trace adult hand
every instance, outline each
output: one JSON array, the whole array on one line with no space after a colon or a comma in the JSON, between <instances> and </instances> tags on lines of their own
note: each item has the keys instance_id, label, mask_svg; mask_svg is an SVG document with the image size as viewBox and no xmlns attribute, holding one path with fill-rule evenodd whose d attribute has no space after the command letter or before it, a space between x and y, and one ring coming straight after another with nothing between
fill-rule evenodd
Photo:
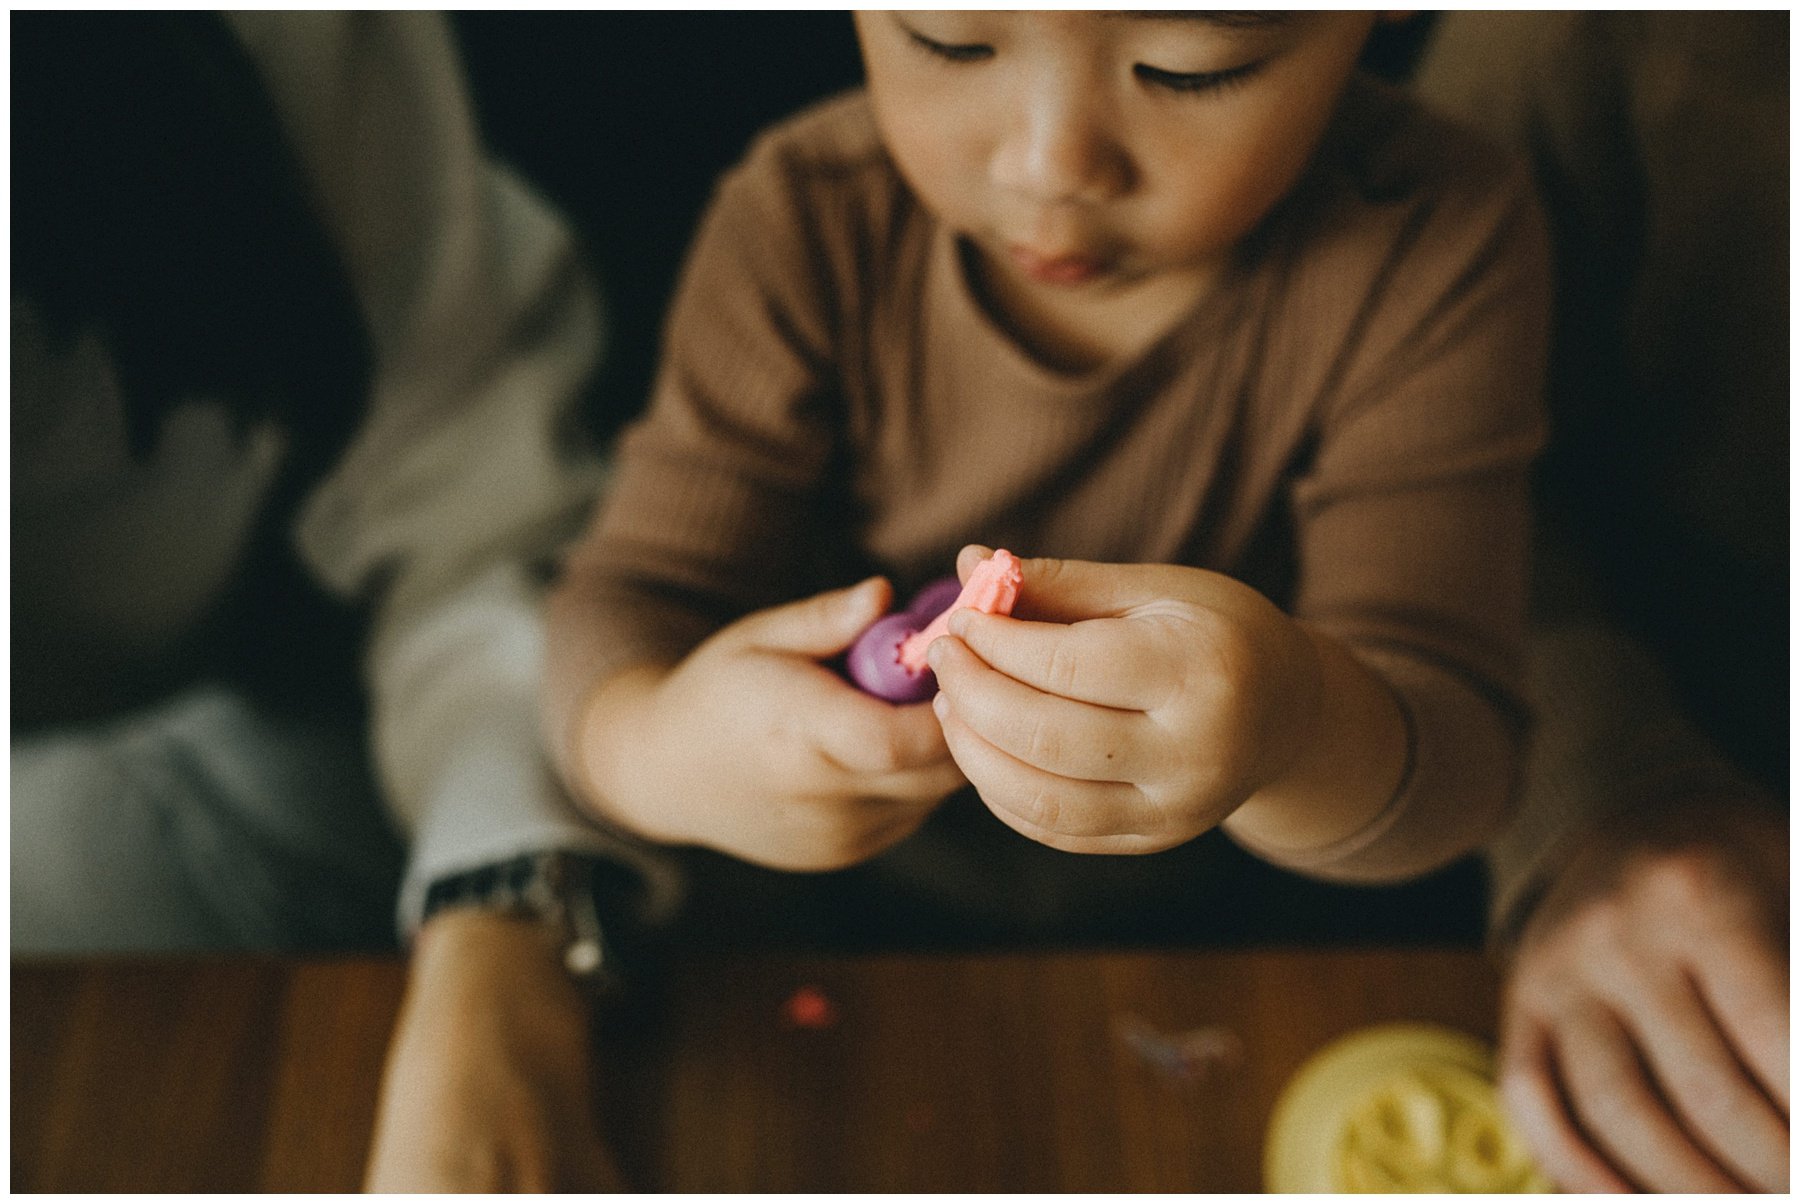
<instances>
[{"instance_id":1,"label":"adult hand","mask_svg":"<svg viewBox=\"0 0 1800 1204\"><path fill-rule=\"evenodd\" d=\"M625 1187L595 1124L588 1001L565 974L556 942L534 922L454 909L427 922L416 943L407 989L383 1079L365 1189L380 1192L621 1190Z\"/></svg>"},{"instance_id":2,"label":"adult hand","mask_svg":"<svg viewBox=\"0 0 1800 1204\"><path fill-rule=\"evenodd\" d=\"M1551 1177L1570 1190L1785 1191L1788 1183L1787 833L1777 814L1753 804L1694 804L1649 815L1634 814L1590 837L1563 869L1523 930L1507 986L1501 1036L1500 1091L1516 1123Z\"/></svg>"},{"instance_id":3,"label":"adult hand","mask_svg":"<svg viewBox=\"0 0 1800 1204\"><path fill-rule=\"evenodd\" d=\"M928 705L897 706L866 695L819 662L843 651L885 611L892 589L883 579L752 614L712 636L672 670L646 667L621 673L600 687L584 714L576 760L584 798L609 819L659 842L700 844L777 869L826 870L861 862L911 834L940 802L965 784Z\"/></svg>"},{"instance_id":4,"label":"adult hand","mask_svg":"<svg viewBox=\"0 0 1800 1204\"><path fill-rule=\"evenodd\" d=\"M1356 828L1390 795L1405 758L1404 724L1390 695L1344 652L1297 624L1256 591L1222 574L1169 565L1117 565L1042 559L1025 561L1019 607L1012 618L960 610L928 653L942 690L935 703L949 748L992 812L1015 831L1072 853L1146 853L1184 843L1239 811L1257 811L1264 843L1293 848L1321 845ZM958 565L965 577L983 549L965 549Z\"/></svg>"}]
</instances>

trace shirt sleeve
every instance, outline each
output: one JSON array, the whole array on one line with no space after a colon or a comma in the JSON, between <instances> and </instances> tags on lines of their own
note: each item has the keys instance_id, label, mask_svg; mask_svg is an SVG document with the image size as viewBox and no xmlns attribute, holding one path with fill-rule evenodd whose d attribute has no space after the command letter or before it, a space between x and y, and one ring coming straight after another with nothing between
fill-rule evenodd
<instances>
[{"instance_id":1,"label":"shirt sleeve","mask_svg":"<svg viewBox=\"0 0 1800 1204\"><path fill-rule=\"evenodd\" d=\"M580 705L597 684L632 664L676 662L714 630L753 610L792 600L803 588L812 532L820 521L818 496L842 430L842 400L833 359L841 327L819 213L808 211L804 191L785 170L778 149L765 140L721 183L690 250L669 319L661 367L647 414L621 438L616 475L589 533L566 562L553 608L549 717L566 750Z\"/></svg>"},{"instance_id":2,"label":"shirt sleeve","mask_svg":"<svg viewBox=\"0 0 1800 1204\"><path fill-rule=\"evenodd\" d=\"M1607 616L1600 592L1583 559L1565 542L1547 533L1539 548L1541 592L1556 597L1558 605L1541 611L1533 624L1528 655L1528 684L1537 712L1531 745L1526 756L1518 811L1512 823L1489 848L1492 936L1503 944L1516 938L1533 906L1580 841L1614 818L1697 800L1711 804L1735 800L1761 804L1778 814L1780 804L1739 769L1685 717L1671 684L1654 657Z\"/></svg>"},{"instance_id":3,"label":"shirt sleeve","mask_svg":"<svg viewBox=\"0 0 1800 1204\"><path fill-rule=\"evenodd\" d=\"M1256 848L1257 854L1318 876L1346 880L1392 880L1425 872L1477 848L1503 825L1511 800L1526 715L1521 682L1529 572L1529 469L1545 437L1543 394L1549 299L1548 235L1525 173L1491 151L1486 159L1443 165L1450 181L1388 210L1373 269L1360 272L1362 295L1329 306L1350 316L1338 355L1326 358L1314 450L1294 484L1293 507L1299 577L1294 616L1341 641L1393 691L1407 726L1409 756L1398 791L1368 825L1332 846L1304 853ZM1348 284L1327 245L1295 293L1332 298ZM1296 329L1325 330L1321 322L1299 321Z\"/></svg>"},{"instance_id":4,"label":"shirt sleeve","mask_svg":"<svg viewBox=\"0 0 1800 1204\"><path fill-rule=\"evenodd\" d=\"M373 752L385 798L412 848L398 909L403 932L416 926L426 886L443 874L528 851L562 847L616 857L642 869L665 906L674 880L647 849L584 818L555 781L537 722L543 655L540 571L594 494L600 461L577 448L571 412L601 349L600 307L568 231L543 201L483 155L447 23L427 13L253 12L229 17L262 72L349 271L376 353L364 419L342 459L303 502L294 538L303 560L330 590L365 604L372 622L364 661L373 704Z\"/></svg>"}]
</instances>

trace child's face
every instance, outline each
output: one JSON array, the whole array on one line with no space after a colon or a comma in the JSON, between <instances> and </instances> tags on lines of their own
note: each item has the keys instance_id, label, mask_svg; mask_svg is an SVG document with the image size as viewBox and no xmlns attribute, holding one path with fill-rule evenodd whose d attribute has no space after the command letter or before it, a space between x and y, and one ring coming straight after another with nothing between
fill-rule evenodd
<instances>
[{"instance_id":1,"label":"child's face","mask_svg":"<svg viewBox=\"0 0 1800 1204\"><path fill-rule=\"evenodd\" d=\"M932 211L973 242L986 264L1036 288L1095 293L1126 288L1164 274L1210 270L1294 186L1319 140L1375 19L1367 14L1319 12L1223 21L1178 14L966 12L860 12L856 18L874 109L886 144L907 181Z\"/></svg>"}]
</instances>

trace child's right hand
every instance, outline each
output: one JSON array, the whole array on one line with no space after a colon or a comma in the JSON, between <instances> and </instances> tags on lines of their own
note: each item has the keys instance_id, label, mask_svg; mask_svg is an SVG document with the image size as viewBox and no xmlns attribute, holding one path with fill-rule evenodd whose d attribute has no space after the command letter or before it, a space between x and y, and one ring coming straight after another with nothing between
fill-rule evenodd
<instances>
[{"instance_id":1,"label":"child's right hand","mask_svg":"<svg viewBox=\"0 0 1800 1204\"><path fill-rule=\"evenodd\" d=\"M582 720L575 758L584 796L603 816L662 843L698 843L775 869L830 870L863 861L910 835L942 800L966 784L929 704L896 706L865 695L819 662L843 652L888 606L892 588L882 579L873 580L750 615L709 638L673 669L657 666L627 670L604 683L591 699Z\"/></svg>"}]
</instances>

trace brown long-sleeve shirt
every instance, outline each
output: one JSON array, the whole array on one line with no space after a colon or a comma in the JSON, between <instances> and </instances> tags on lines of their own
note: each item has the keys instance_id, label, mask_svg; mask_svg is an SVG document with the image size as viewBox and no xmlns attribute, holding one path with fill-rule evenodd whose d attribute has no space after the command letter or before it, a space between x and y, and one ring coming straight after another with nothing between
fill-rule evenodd
<instances>
[{"instance_id":1,"label":"brown long-sleeve shirt","mask_svg":"<svg viewBox=\"0 0 1800 1204\"><path fill-rule=\"evenodd\" d=\"M1345 879L1401 877L1442 863L1490 836L1504 814L1523 715L1518 695L1527 577L1527 469L1543 438L1541 390L1548 294L1546 240L1525 173L1485 143L1424 113L1398 92L1356 83L1306 178L1243 246L1222 283L1142 355L1090 371L1056 371L1033 359L983 308L966 275L957 237L913 198L879 141L864 95L851 93L769 130L721 184L684 271L650 410L621 442L615 480L592 529L570 557L551 636L551 720L559 734L596 683L634 663L674 660L732 617L881 570L902 590L947 572L965 541L1008 547L1023 555L1193 565L1234 575L1353 649L1400 697L1409 724L1409 765L1398 795L1363 832L1292 865Z\"/></svg>"}]
</instances>

